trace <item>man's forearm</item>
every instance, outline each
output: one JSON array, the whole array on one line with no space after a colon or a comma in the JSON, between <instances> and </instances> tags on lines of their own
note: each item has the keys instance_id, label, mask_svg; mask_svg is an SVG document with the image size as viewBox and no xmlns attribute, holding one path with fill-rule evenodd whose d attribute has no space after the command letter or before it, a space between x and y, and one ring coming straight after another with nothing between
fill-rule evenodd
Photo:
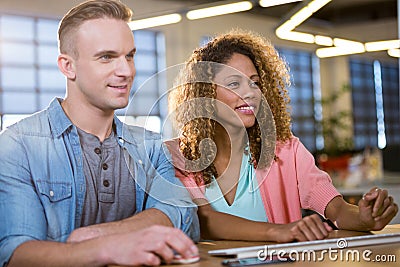
<instances>
[{"instance_id":1,"label":"man's forearm","mask_svg":"<svg viewBox=\"0 0 400 267\"><path fill-rule=\"evenodd\" d=\"M29 241L22 244L15 250L7 266L10 267L28 266L33 267L56 266L60 267L67 266L104 266L103 258L105 260L105 254L98 242L91 240L79 243L64 243L45 241L38 241Z\"/></svg>"},{"instance_id":2,"label":"man's forearm","mask_svg":"<svg viewBox=\"0 0 400 267\"><path fill-rule=\"evenodd\" d=\"M86 227L79 228L74 231L73 232L68 239L68 242L77 242L89 239L112 234L125 233L135 231L154 225L158 225L169 226L173 227L172 223L168 216L161 211L157 209L152 208L143 211L133 216L120 221L99 224Z\"/></svg>"}]
</instances>

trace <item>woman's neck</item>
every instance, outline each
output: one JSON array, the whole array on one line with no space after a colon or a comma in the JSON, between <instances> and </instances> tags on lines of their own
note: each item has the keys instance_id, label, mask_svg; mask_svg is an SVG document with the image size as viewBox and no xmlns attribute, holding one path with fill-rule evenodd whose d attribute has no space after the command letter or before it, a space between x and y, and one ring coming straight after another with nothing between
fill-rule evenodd
<instances>
[{"instance_id":1,"label":"woman's neck","mask_svg":"<svg viewBox=\"0 0 400 267\"><path fill-rule=\"evenodd\" d=\"M234 131L228 131L218 124L217 123L215 134L215 140L217 148L217 158L218 155L230 158L231 155L242 155L242 154L247 142L246 141L247 139L246 134L247 134L246 130L237 131L233 132Z\"/></svg>"}]
</instances>

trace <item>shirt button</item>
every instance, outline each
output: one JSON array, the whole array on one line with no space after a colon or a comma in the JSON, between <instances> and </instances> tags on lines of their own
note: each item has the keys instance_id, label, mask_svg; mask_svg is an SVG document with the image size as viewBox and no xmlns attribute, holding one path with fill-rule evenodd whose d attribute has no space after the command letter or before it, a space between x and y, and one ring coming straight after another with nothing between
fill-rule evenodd
<instances>
[{"instance_id":1,"label":"shirt button","mask_svg":"<svg viewBox=\"0 0 400 267\"><path fill-rule=\"evenodd\" d=\"M105 187L109 187L110 186L110 182L108 180L104 180L103 183L103 184Z\"/></svg>"},{"instance_id":2,"label":"shirt button","mask_svg":"<svg viewBox=\"0 0 400 267\"><path fill-rule=\"evenodd\" d=\"M103 171L104 170L107 170L108 168L108 166L105 162L102 166Z\"/></svg>"},{"instance_id":3,"label":"shirt button","mask_svg":"<svg viewBox=\"0 0 400 267\"><path fill-rule=\"evenodd\" d=\"M143 163L143 161L142 160L138 160L138 163L142 165Z\"/></svg>"},{"instance_id":4,"label":"shirt button","mask_svg":"<svg viewBox=\"0 0 400 267\"><path fill-rule=\"evenodd\" d=\"M49 193L50 197L53 197L54 195L54 191L50 190Z\"/></svg>"},{"instance_id":5,"label":"shirt button","mask_svg":"<svg viewBox=\"0 0 400 267\"><path fill-rule=\"evenodd\" d=\"M187 216L186 221L185 219L185 224L189 224L190 220L191 220L190 216Z\"/></svg>"},{"instance_id":6,"label":"shirt button","mask_svg":"<svg viewBox=\"0 0 400 267\"><path fill-rule=\"evenodd\" d=\"M101 154L101 149L97 147L94 149L95 154L96 153L97 154Z\"/></svg>"}]
</instances>

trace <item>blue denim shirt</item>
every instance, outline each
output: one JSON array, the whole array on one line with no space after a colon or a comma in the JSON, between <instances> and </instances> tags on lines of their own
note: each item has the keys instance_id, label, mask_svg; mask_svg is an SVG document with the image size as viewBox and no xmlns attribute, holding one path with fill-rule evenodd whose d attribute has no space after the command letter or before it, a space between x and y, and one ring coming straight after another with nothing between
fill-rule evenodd
<instances>
[{"instance_id":1,"label":"blue denim shirt","mask_svg":"<svg viewBox=\"0 0 400 267\"><path fill-rule=\"evenodd\" d=\"M80 224L86 188L83 166L82 153L77 130L65 114L58 99L54 99L47 109L26 118L4 130L0 135L0 266L4 266L8 261L16 247L29 240L47 240L65 242L72 231ZM147 131L140 127L128 126L120 121L115 116L116 131L118 142L124 149L125 159L136 180L136 211L139 212L146 209L155 208L165 213L176 227L182 230L195 241L199 239L199 226L196 206L192 201L187 191L176 177L167 149L163 146L160 135Z\"/></svg>"}]
</instances>

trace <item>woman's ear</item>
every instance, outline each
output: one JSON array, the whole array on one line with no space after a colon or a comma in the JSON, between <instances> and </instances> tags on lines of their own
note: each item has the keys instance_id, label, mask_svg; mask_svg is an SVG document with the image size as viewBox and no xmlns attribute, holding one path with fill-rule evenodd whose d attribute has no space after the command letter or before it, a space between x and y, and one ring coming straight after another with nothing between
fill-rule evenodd
<instances>
[{"instance_id":1,"label":"woman's ear","mask_svg":"<svg viewBox=\"0 0 400 267\"><path fill-rule=\"evenodd\" d=\"M74 59L70 56L65 54L60 54L57 61L59 70L69 79L74 80L76 76L75 69Z\"/></svg>"}]
</instances>

